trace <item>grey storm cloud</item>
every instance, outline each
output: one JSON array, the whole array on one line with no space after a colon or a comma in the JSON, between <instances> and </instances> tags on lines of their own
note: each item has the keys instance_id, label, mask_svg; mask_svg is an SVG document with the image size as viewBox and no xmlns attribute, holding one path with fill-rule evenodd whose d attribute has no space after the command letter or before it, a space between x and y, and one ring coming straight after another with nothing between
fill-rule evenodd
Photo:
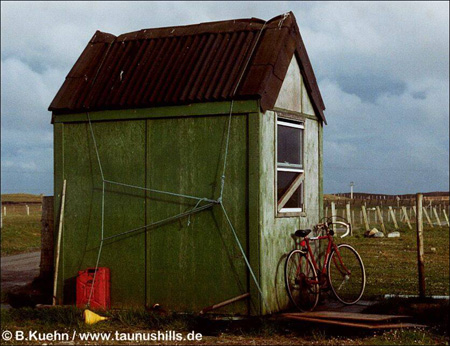
<instances>
[{"instance_id":1,"label":"grey storm cloud","mask_svg":"<svg viewBox=\"0 0 450 346\"><path fill-rule=\"evenodd\" d=\"M449 189L449 2L171 2L1 2L1 9L1 131L2 193L23 192L52 194L53 135L47 108L70 69L96 30L118 34L146 28L192 24L201 22L251 17L267 19L288 11L294 12L314 68L326 107L327 125L324 132L324 192L345 191L353 180L357 191L388 193L408 193Z\"/></svg>"}]
</instances>

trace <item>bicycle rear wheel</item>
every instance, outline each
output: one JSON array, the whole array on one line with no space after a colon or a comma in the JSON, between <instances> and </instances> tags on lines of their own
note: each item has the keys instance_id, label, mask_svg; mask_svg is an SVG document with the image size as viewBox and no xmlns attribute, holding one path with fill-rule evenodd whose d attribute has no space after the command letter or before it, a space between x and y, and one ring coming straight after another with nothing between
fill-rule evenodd
<instances>
[{"instance_id":1,"label":"bicycle rear wheel","mask_svg":"<svg viewBox=\"0 0 450 346\"><path fill-rule=\"evenodd\" d=\"M312 311L318 303L319 295L319 287L317 273L309 257L299 250L294 250L289 253L285 263L285 282L287 291L290 299L297 309L304 311Z\"/></svg>"},{"instance_id":2,"label":"bicycle rear wheel","mask_svg":"<svg viewBox=\"0 0 450 346\"><path fill-rule=\"evenodd\" d=\"M329 258L327 265L327 274L331 289L338 300L345 304L349 305L354 304L360 300L363 294L365 288L366 278L364 266L361 258L357 251L354 248L347 244L339 244L337 253L334 249Z\"/></svg>"}]
</instances>

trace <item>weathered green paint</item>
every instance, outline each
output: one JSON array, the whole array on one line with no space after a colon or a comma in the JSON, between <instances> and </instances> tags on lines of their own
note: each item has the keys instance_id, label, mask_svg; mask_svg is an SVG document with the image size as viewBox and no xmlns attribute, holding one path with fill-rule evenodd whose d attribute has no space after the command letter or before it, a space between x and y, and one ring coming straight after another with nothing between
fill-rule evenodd
<instances>
[{"instance_id":1,"label":"weathered green paint","mask_svg":"<svg viewBox=\"0 0 450 346\"><path fill-rule=\"evenodd\" d=\"M54 127L54 220L55 220L54 224L57 225L60 218L60 214L61 198L64 175L64 139L64 124L55 124ZM57 295L61 296L62 292L63 282L62 278L64 275L64 263L60 259L60 273L59 277ZM55 245L57 240L58 234L58 227L55 227L54 238L54 243ZM63 247L60 252L60 258L62 258L64 251ZM64 239L62 236L61 243Z\"/></svg>"},{"instance_id":2,"label":"weathered green paint","mask_svg":"<svg viewBox=\"0 0 450 346\"><path fill-rule=\"evenodd\" d=\"M318 135L319 157L319 169L318 167L319 173L319 192L318 190L319 196L319 217L321 220L324 216L323 205L323 122L320 122L318 128Z\"/></svg>"},{"instance_id":3,"label":"weathered green paint","mask_svg":"<svg viewBox=\"0 0 450 346\"><path fill-rule=\"evenodd\" d=\"M111 299L114 307L151 305L158 303L166 308L181 311L197 311L206 306L249 292L248 272L242 256L220 208L217 204L210 209L172 223L104 242L100 265L111 268ZM219 198L224 152L224 145L228 116L214 116L157 118L138 120L108 121L92 121L105 179L167 191L215 199ZM66 209L60 285L65 287L65 294L60 290L58 295L68 303L73 302L74 279L79 270L95 266L101 238L102 181L88 122L55 123L55 197L63 179L67 179ZM106 183L104 233L106 237L154 222L193 208L196 202L177 197L171 197ZM224 194L223 200L247 256L249 250L248 217L248 131L247 115L233 115ZM220 311L248 314L249 301L242 301Z\"/></svg>"},{"instance_id":4,"label":"weathered green paint","mask_svg":"<svg viewBox=\"0 0 450 346\"><path fill-rule=\"evenodd\" d=\"M182 311L198 311L202 308L248 292L248 284L245 264L221 210L220 206L216 205L211 209L193 215L188 219L184 219L148 231L147 262L147 304L152 305L157 303L167 308ZM155 189L214 199L219 198L224 153L223 146L228 117L214 117L197 117L148 120L148 141L147 178L148 186ZM232 123L226 175L226 181L223 200L243 247L247 249L247 183L247 120L245 115L233 116ZM147 205L148 222L154 222L188 210L194 207L197 202L178 197L149 194ZM247 302L241 301L230 307L229 312L247 313Z\"/></svg>"},{"instance_id":5,"label":"weathered green paint","mask_svg":"<svg viewBox=\"0 0 450 346\"><path fill-rule=\"evenodd\" d=\"M91 121L108 120L112 121L116 120L157 118L195 116L200 115L229 114L230 110L231 102L212 102L210 103L197 103L180 106L159 107L136 109L114 110L99 111L90 113ZM243 114L251 112L259 112L259 106L257 100L248 100L244 101L234 101L233 106L233 113L238 114ZM53 121L55 123L82 122L88 121L86 113L76 113L74 114L63 114L54 116Z\"/></svg>"},{"instance_id":6,"label":"weathered green paint","mask_svg":"<svg viewBox=\"0 0 450 346\"><path fill-rule=\"evenodd\" d=\"M90 267L95 267L101 236L102 222L101 218L102 196L102 182L95 151L87 123L64 124L64 155L65 177L67 184L65 215L63 265L64 271L63 278L68 284L78 271ZM145 185L145 121L124 121L115 123L101 122L92 123L102 164L105 179L141 186ZM145 280L145 244L144 233L104 242L100 265L111 268L111 298L115 306L138 306L144 304ZM104 238L141 226L145 223L144 195L142 191L106 184L104 223Z\"/></svg>"},{"instance_id":7,"label":"weathered green paint","mask_svg":"<svg viewBox=\"0 0 450 346\"><path fill-rule=\"evenodd\" d=\"M272 111L268 111L260 117L260 147L259 151L260 159L260 194L261 252L261 284L269 303L271 311L279 311L288 307L288 298L286 292L284 280L284 265L287 253L293 248L294 242L290 235L298 228L312 228L319 220L319 198L317 193L319 189L318 174L319 151L318 144L318 122L310 119L305 119L305 148L304 157L305 169L304 216L286 217L277 217L275 178L276 168L275 155L276 145L275 141L276 135L276 114ZM267 313L267 309L262 305L263 313Z\"/></svg>"},{"instance_id":8,"label":"weathered green paint","mask_svg":"<svg viewBox=\"0 0 450 346\"><path fill-rule=\"evenodd\" d=\"M260 221L260 178L260 138L260 128L261 114L259 113L250 113L248 116L248 143L249 147L248 151L249 167L249 183L248 187L249 195L248 211L249 227L249 260L258 282L261 282L260 253L260 236L261 232ZM251 314L257 315L261 313L261 308L262 300L259 292L252 278L249 275L248 279L250 284L250 293L252 298L250 309Z\"/></svg>"},{"instance_id":9,"label":"weathered green paint","mask_svg":"<svg viewBox=\"0 0 450 346\"><path fill-rule=\"evenodd\" d=\"M221 309L220 313L265 314L267 310L251 277L219 205L215 207L183 219L110 241L104 244L100 265L111 268L111 298L114 307L152 305L157 303L166 308L181 311L197 311L206 306L249 292L252 297ZM232 124L224 197L224 203L272 312L285 308L288 304L284 283L284 258L294 244L289 234L299 227L310 227L316 223L321 212L320 202L322 187L321 159L322 141L321 123L300 112L305 119L305 163L306 167L305 214L300 217L276 218L275 199L275 141L276 119L273 111L261 114L256 101L235 102ZM221 102L216 104L130 110L94 112L90 114L106 179L172 192L217 199L219 195L230 102ZM70 302L68 290L79 270L95 266L101 235L102 182L86 114L57 115L54 122L55 154L55 210L58 217L62 179L68 179L59 296ZM104 236L117 234L194 208L196 201L106 184Z\"/></svg>"}]
</instances>

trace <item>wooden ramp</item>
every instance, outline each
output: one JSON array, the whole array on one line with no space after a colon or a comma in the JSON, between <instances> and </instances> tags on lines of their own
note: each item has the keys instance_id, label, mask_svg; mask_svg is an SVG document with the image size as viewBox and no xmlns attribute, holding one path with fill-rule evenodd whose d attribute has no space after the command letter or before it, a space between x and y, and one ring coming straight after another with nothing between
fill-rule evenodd
<instances>
[{"instance_id":1,"label":"wooden ramp","mask_svg":"<svg viewBox=\"0 0 450 346\"><path fill-rule=\"evenodd\" d=\"M289 313L281 314L281 317L290 320L295 320L313 323L339 326L366 329L388 329L411 328L423 328L427 326L406 322L403 321L410 319L410 316L398 315L390 315L368 314L348 312L324 311L313 311L315 312L295 313Z\"/></svg>"}]
</instances>

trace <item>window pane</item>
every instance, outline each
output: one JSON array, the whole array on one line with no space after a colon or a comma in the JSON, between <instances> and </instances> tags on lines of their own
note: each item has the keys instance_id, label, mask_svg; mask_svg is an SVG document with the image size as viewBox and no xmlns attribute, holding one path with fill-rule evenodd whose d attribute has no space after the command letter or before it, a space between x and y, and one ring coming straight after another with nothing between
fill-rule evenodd
<instances>
[{"instance_id":1,"label":"window pane","mask_svg":"<svg viewBox=\"0 0 450 346\"><path fill-rule=\"evenodd\" d=\"M278 163L288 163L293 164L300 165L302 164L301 151L301 141L302 129L285 126L281 125L277 125L278 130L277 139L277 159Z\"/></svg>"},{"instance_id":2,"label":"window pane","mask_svg":"<svg viewBox=\"0 0 450 346\"><path fill-rule=\"evenodd\" d=\"M295 172L291 172L277 171L277 200L279 201L283 195L291 185L297 176L302 173ZM303 182L297 189L292 196L284 206L283 208L298 208L302 207L302 190Z\"/></svg>"},{"instance_id":3,"label":"window pane","mask_svg":"<svg viewBox=\"0 0 450 346\"><path fill-rule=\"evenodd\" d=\"M303 182L297 189L292 196L284 206L283 208L301 208L303 203L302 202L302 192Z\"/></svg>"}]
</instances>

